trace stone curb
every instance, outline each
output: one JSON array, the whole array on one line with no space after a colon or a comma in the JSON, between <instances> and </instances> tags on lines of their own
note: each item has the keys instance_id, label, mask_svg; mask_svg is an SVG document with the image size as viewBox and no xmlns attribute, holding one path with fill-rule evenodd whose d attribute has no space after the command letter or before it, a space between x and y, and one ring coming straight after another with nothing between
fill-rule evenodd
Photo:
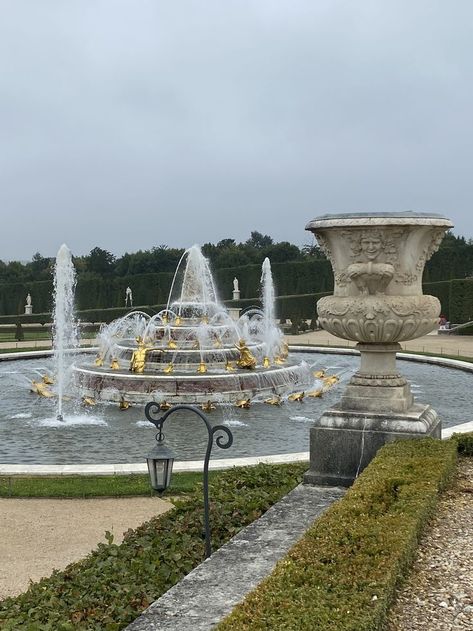
<instances>
[{"instance_id":1,"label":"stone curb","mask_svg":"<svg viewBox=\"0 0 473 631\"><path fill-rule=\"evenodd\" d=\"M260 518L245 528L151 605L143 614L127 627L125 631L206 631L212 628L231 612L233 608L273 570L278 560L282 558L319 516L335 501L342 497L347 489L300 485L273 506Z\"/></svg>"}]
</instances>

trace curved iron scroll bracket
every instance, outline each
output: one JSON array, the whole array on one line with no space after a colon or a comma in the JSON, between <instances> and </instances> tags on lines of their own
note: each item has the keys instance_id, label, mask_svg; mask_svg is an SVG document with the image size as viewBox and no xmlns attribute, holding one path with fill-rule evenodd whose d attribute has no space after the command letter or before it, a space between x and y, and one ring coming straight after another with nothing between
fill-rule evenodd
<instances>
[{"instance_id":1,"label":"curved iron scroll bracket","mask_svg":"<svg viewBox=\"0 0 473 631\"><path fill-rule=\"evenodd\" d=\"M208 476L209 463L214 440L216 445L222 449L227 449L231 447L233 443L233 435L229 428L223 425L212 426L203 412L194 406L182 404L174 406L160 416L156 417L161 411L158 403L152 401L147 404L145 408L145 415L148 421L154 424L158 432L155 439L160 442L164 440L164 434L162 430L164 423L171 414L180 410L186 410L198 415L202 419L206 426L208 434L208 438L206 452L204 460L203 477L204 509L205 545L205 553L207 559L211 554L211 541L209 517L210 505L209 501Z\"/></svg>"}]
</instances>

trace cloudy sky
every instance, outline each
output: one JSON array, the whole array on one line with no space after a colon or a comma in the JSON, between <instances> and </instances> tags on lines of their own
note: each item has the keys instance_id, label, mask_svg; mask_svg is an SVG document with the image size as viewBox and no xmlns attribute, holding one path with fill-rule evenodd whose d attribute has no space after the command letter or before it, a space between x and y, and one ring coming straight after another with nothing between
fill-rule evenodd
<instances>
[{"instance_id":1,"label":"cloudy sky","mask_svg":"<svg viewBox=\"0 0 473 631\"><path fill-rule=\"evenodd\" d=\"M441 212L455 221L455 232L473 238L472 128L473 108L473 2L466 0L65 0L0 0L0 259L29 259L37 251L48 257L65 241L75 254L84 254L97 245L118 254L163 244L183 246L228 238L245 241L253 229L301 245L312 241L303 228L309 219L326 212L415 210Z\"/></svg>"}]
</instances>

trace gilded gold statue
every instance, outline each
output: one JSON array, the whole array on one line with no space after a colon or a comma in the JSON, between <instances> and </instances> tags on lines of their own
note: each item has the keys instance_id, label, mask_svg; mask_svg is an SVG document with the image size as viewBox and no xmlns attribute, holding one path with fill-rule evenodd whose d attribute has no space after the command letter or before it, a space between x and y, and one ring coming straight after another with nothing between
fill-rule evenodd
<instances>
[{"instance_id":1,"label":"gilded gold statue","mask_svg":"<svg viewBox=\"0 0 473 631\"><path fill-rule=\"evenodd\" d=\"M133 352L131 358L129 370L136 373L143 373L144 371L146 360L146 355L149 349L146 346L141 336L136 338L138 346Z\"/></svg>"},{"instance_id":2,"label":"gilded gold statue","mask_svg":"<svg viewBox=\"0 0 473 631\"><path fill-rule=\"evenodd\" d=\"M251 405L251 399L248 398L248 399L237 400L235 406L242 409L249 409Z\"/></svg>"},{"instance_id":3,"label":"gilded gold statue","mask_svg":"<svg viewBox=\"0 0 473 631\"><path fill-rule=\"evenodd\" d=\"M47 388L46 384L41 381L34 381L33 379L31 387L31 391L43 397L48 398L54 397L54 394Z\"/></svg>"},{"instance_id":4,"label":"gilded gold statue","mask_svg":"<svg viewBox=\"0 0 473 631\"><path fill-rule=\"evenodd\" d=\"M303 390L302 392L298 392L291 394L288 396L288 400L292 402L302 402L305 395L305 393Z\"/></svg>"},{"instance_id":5,"label":"gilded gold statue","mask_svg":"<svg viewBox=\"0 0 473 631\"><path fill-rule=\"evenodd\" d=\"M111 362L110 367L112 370L119 370L120 368L120 366L118 361L116 358L112 358Z\"/></svg>"},{"instance_id":6,"label":"gilded gold statue","mask_svg":"<svg viewBox=\"0 0 473 631\"><path fill-rule=\"evenodd\" d=\"M256 368L256 360L243 339L240 339L236 347L240 353L240 357L237 361L237 365L239 368L252 369Z\"/></svg>"},{"instance_id":7,"label":"gilded gold statue","mask_svg":"<svg viewBox=\"0 0 473 631\"><path fill-rule=\"evenodd\" d=\"M119 404L119 409L123 411L126 410L128 410L130 406L130 402L125 400L126 399L122 396L120 399Z\"/></svg>"},{"instance_id":8,"label":"gilded gold statue","mask_svg":"<svg viewBox=\"0 0 473 631\"><path fill-rule=\"evenodd\" d=\"M202 403L201 405L201 409L206 412L208 412L212 411L216 409L216 407L209 399L206 403Z\"/></svg>"}]
</instances>

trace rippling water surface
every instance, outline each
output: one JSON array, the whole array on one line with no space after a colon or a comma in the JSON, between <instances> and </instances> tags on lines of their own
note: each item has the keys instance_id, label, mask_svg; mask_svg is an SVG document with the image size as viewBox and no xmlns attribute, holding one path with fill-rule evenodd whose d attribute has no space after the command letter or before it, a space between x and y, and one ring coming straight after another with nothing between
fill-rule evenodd
<instances>
[{"instance_id":1,"label":"rippling water surface","mask_svg":"<svg viewBox=\"0 0 473 631\"><path fill-rule=\"evenodd\" d=\"M30 382L45 372L51 372L51 361L46 359L4 362L0 363L0 379L2 398L0 409L0 463L70 464L143 462L144 456L154 444L155 427L144 419L143 407L135 407L123 412L114 407L99 405L92 408L77 407L71 403L65 403L64 423L55 419L55 402L30 393ZM248 410L233 407L221 408L209 414L210 422L227 424L234 436L234 445L228 450L213 449L212 458L275 454L308 450L310 423L340 398L344 385L359 364L359 357L324 354L292 353L290 359L298 361L305 360L316 369L326 369L328 374L339 374L341 381L320 399L305 398L303 402L286 402L280 407L255 402ZM443 428L471 420L469 413L469 394L472 378L470 373L402 360L398 365L410 382L417 401L431 403L442 419ZM195 416L176 412L165 424L166 438L179 460L201 459L205 452L207 433L203 423Z\"/></svg>"}]
</instances>

